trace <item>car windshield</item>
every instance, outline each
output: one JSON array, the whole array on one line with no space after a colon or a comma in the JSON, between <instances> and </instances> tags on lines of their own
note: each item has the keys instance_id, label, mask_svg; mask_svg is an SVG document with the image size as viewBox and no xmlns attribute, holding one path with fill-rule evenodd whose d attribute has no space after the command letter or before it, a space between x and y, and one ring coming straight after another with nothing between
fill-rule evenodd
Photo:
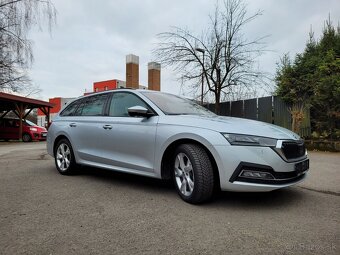
<instances>
[{"instance_id":1,"label":"car windshield","mask_svg":"<svg viewBox=\"0 0 340 255\"><path fill-rule=\"evenodd\" d=\"M26 123L30 126L36 126L36 124L28 120L25 120Z\"/></svg>"},{"instance_id":2,"label":"car windshield","mask_svg":"<svg viewBox=\"0 0 340 255\"><path fill-rule=\"evenodd\" d=\"M215 114L203 107L197 104L193 101L171 94L166 93L148 92L140 92L145 96L161 109L165 114L170 115L205 115L214 116Z\"/></svg>"}]
</instances>

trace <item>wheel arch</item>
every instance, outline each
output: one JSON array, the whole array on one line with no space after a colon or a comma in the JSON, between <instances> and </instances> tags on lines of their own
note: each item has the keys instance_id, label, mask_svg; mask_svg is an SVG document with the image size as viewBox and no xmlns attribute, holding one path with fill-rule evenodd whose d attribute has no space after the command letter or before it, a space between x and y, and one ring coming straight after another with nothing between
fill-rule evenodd
<instances>
[{"instance_id":1,"label":"wheel arch","mask_svg":"<svg viewBox=\"0 0 340 255\"><path fill-rule=\"evenodd\" d=\"M70 139L68 139L68 137L64 135L58 135L54 141L53 146L53 153L55 160L56 167L60 174L65 175L71 175L75 173L76 173L78 164L77 163L71 143ZM61 158L57 157L58 144L63 144L63 146L67 146L68 148L66 151L62 152ZM67 157L68 161L65 161ZM68 149L68 153L66 153L67 151Z\"/></svg>"},{"instance_id":2,"label":"wheel arch","mask_svg":"<svg viewBox=\"0 0 340 255\"><path fill-rule=\"evenodd\" d=\"M28 142L32 141L34 137L33 138L33 134L32 136L29 132L26 131L22 133L22 135L21 139L23 139L24 135L28 135L29 137L30 138L26 141Z\"/></svg>"},{"instance_id":3,"label":"wheel arch","mask_svg":"<svg viewBox=\"0 0 340 255\"><path fill-rule=\"evenodd\" d=\"M56 146L59 142L60 140L65 139L69 141L71 143L68 137L62 134L58 136L57 136L55 140L54 139L53 148L53 155L55 152Z\"/></svg>"},{"instance_id":4,"label":"wheel arch","mask_svg":"<svg viewBox=\"0 0 340 255\"><path fill-rule=\"evenodd\" d=\"M213 167L214 179L215 187L216 185L219 189L220 187L220 176L218 166L214 157L211 151L205 145L198 141L194 139L188 138L183 138L173 141L172 143L168 145L163 154L161 162L161 178L164 179L171 179L171 159L177 147L182 144L194 144L198 145L203 148L206 152L211 162Z\"/></svg>"}]
</instances>

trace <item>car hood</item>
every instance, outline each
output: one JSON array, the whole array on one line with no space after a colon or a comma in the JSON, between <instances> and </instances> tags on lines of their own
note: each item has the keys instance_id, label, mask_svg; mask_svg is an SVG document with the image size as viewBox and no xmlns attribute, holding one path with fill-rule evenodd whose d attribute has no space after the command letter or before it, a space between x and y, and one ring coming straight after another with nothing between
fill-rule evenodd
<instances>
[{"instance_id":1,"label":"car hood","mask_svg":"<svg viewBox=\"0 0 340 255\"><path fill-rule=\"evenodd\" d=\"M167 124L189 126L200 128L208 129L223 133L231 133L244 134L267 137L279 139L288 139L297 140L301 139L298 135L291 131L287 129L271 124L259 121L252 120L232 117L220 116L207 116L185 115L168 115L163 117L159 119L159 124Z\"/></svg>"},{"instance_id":2,"label":"car hood","mask_svg":"<svg viewBox=\"0 0 340 255\"><path fill-rule=\"evenodd\" d=\"M32 126L30 127L35 128L41 132L47 132L46 128L39 126L35 125L37 126Z\"/></svg>"}]
</instances>

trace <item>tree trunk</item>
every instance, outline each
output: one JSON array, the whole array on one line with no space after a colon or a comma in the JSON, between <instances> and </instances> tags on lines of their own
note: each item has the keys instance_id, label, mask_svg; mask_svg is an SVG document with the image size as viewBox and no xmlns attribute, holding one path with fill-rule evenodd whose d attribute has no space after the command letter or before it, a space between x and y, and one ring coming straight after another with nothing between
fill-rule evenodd
<instances>
[{"instance_id":1,"label":"tree trunk","mask_svg":"<svg viewBox=\"0 0 340 255\"><path fill-rule=\"evenodd\" d=\"M304 118L304 107L303 105L299 106L300 105L297 104L293 105L290 111L292 116L292 131L296 133L299 133L300 131L301 125Z\"/></svg>"},{"instance_id":2,"label":"tree trunk","mask_svg":"<svg viewBox=\"0 0 340 255\"><path fill-rule=\"evenodd\" d=\"M221 87L221 71L219 67L216 68L217 77L217 81L215 85L216 92L215 93L215 113L218 115L220 115L220 103Z\"/></svg>"},{"instance_id":3,"label":"tree trunk","mask_svg":"<svg viewBox=\"0 0 340 255\"><path fill-rule=\"evenodd\" d=\"M220 93L216 92L215 95L215 113L218 115L220 115Z\"/></svg>"}]
</instances>

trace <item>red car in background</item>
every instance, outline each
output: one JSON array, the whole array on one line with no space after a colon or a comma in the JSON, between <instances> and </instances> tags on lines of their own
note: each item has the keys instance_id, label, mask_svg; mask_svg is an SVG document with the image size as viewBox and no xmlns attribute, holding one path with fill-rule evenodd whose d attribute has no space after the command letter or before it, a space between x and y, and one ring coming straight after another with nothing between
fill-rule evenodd
<instances>
[{"instance_id":1,"label":"red car in background","mask_svg":"<svg viewBox=\"0 0 340 255\"><path fill-rule=\"evenodd\" d=\"M23 120L22 123L23 123L22 128L22 140L25 142L29 142L35 140L41 141L42 140L46 140L47 130L43 127L38 126L32 122L28 120ZM7 140L18 140L19 138L19 119L11 118L4 118L0 119L0 139Z\"/></svg>"}]
</instances>

